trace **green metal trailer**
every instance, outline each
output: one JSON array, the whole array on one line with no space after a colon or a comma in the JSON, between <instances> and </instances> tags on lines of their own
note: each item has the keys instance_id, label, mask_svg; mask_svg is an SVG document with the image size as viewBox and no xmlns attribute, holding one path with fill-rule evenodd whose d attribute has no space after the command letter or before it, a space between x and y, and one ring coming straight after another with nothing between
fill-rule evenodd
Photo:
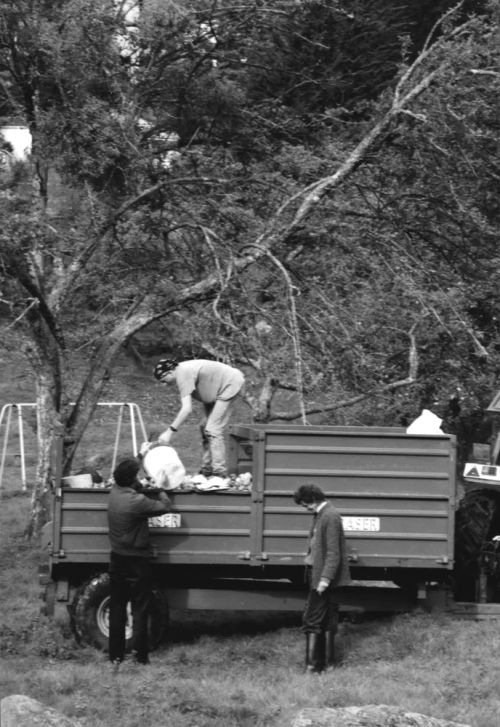
<instances>
[{"instance_id":1,"label":"green metal trailer","mask_svg":"<svg viewBox=\"0 0 500 727\"><path fill-rule=\"evenodd\" d=\"M454 517L456 503L455 442L453 435L408 435L400 428L275 425L231 426L229 441L229 468L232 473L252 472L252 491L171 492L174 511L164 527L152 527L156 597L152 629L157 638L166 627L168 608L246 610L301 610L305 595L303 560L311 516L293 502L293 491L304 482L318 483L342 514L354 584L338 591L341 607L382 611L408 607L429 583L446 583L453 571ZM106 515L108 490L97 488L68 488L58 485L53 492L53 517L46 530L49 559L45 596L49 614L60 604L69 606L75 630L82 640L105 648L107 640L108 568L109 550ZM377 588L368 588L367 582L377 582Z\"/></svg>"}]
</instances>

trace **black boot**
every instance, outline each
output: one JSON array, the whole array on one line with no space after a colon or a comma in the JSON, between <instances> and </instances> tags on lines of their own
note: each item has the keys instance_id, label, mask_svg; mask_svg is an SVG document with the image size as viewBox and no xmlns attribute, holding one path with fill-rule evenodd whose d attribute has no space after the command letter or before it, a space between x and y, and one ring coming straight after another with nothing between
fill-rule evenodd
<instances>
[{"instance_id":1,"label":"black boot","mask_svg":"<svg viewBox=\"0 0 500 727\"><path fill-rule=\"evenodd\" d=\"M335 631L326 631L324 634L325 658L325 669L329 671L335 668Z\"/></svg>"},{"instance_id":2,"label":"black boot","mask_svg":"<svg viewBox=\"0 0 500 727\"><path fill-rule=\"evenodd\" d=\"M306 633L306 671L310 673L319 673L323 671L325 655L324 648L325 643L323 634L311 633Z\"/></svg>"}]
</instances>

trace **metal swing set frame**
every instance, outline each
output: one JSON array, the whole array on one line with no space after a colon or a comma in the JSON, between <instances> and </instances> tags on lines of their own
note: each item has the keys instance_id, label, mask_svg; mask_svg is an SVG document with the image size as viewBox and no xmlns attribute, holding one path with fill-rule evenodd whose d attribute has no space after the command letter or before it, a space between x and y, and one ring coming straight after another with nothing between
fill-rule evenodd
<instances>
[{"instance_id":1,"label":"metal swing set frame","mask_svg":"<svg viewBox=\"0 0 500 727\"><path fill-rule=\"evenodd\" d=\"M0 412L0 437L3 430L3 436L0 459L0 493L2 489L5 464L9 455L9 442L13 425L13 415L16 414L17 432L19 443L19 451L13 454L19 458L22 491L27 491L26 448L23 413L25 409L36 409L37 404L32 402L5 403ZM97 406L118 409L118 414L113 449L111 472L114 470L121 440L124 420L124 412L128 413L131 440L134 457L138 452L138 426L144 442L147 438L146 431L140 407L132 402L98 402Z\"/></svg>"}]
</instances>

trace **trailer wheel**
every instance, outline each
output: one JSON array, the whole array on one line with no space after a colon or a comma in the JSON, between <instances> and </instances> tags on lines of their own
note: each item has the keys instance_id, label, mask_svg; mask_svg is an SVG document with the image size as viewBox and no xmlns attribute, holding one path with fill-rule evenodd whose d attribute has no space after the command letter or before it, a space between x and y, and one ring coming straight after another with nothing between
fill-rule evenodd
<instances>
[{"instance_id":1,"label":"trailer wheel","mask_svg":"<svg viewBox=\"0 0 500 727\"><path fill-rule=\"evenodd\" d=\"M72 606L72 623L75 636L80 643L90 645L102 650L108 650L109 624L110 583L109 573L102 573L95 576L81 586L76 593ZM154 590L150 611L149 634L149 646L152 651L165 638L168 627L168 603L164 592ZM130 651L132 644L132 620L130 604L128 604L127 613L126 636L126 649Z\"/></svg>"},{"instance_id":2,"label":"trailer wheel","mask_svg":"<svg viewBox=\"0 0 500 727\"><path fill-rule=\"evenodd\" d=\"M476 586L479 573L479 561L483 546L495 535L500 533L500 495L492 490L482 489L468 491L460 501L456 513L455 542L455 598L459 600L472 601L476 599Z\"/></svg>"}]
</instances>

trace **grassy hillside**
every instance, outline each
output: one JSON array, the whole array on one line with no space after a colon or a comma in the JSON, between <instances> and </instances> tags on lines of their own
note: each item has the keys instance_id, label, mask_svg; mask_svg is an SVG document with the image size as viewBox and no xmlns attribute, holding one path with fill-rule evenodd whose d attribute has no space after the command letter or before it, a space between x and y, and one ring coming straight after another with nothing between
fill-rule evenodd
<instances>
[{"instance_id":1,"label":"grassy hillside","mask_svg":"<svg viewBox=\"0 0 500 727\"><path fill-rule=\"evenodd\" d=\"M173 612L170 642L152 654L152 665L142 669L128 663L117 676L112 673L104 654L77 645L65 623L55 623L41 615L37 569L44 556L36 545L25 542L23 532L29 510L29 492L21 492L16 454L9 453L0 511L0 658L0 698L20 692L78 718L85 727L146 727L170 724L179 727L285 727L300 708L384 703L480 727L496 727L500 722L500 687L496 669L500 640L498 623L458 621L450 617L422 613L342 623L339 644L340 664L334 673L319 677L303 675L303 642L298 616L250 616L225 612L193 616ZM177 405L175 394L152 383L147 365L143 372L123 359L109 383L105 400L135 401L140 407L148 427L167 424ZM30 376L20 362L4 359L1 387L2 403L34 400ZM83 456L112 451L117 424L103 415L93 422ZM197 467L198 439L195 416L178 438L179 451L189 470ZM126 454L131 446L125 439L119 448Z\"/></svg>"}]
</instances>

